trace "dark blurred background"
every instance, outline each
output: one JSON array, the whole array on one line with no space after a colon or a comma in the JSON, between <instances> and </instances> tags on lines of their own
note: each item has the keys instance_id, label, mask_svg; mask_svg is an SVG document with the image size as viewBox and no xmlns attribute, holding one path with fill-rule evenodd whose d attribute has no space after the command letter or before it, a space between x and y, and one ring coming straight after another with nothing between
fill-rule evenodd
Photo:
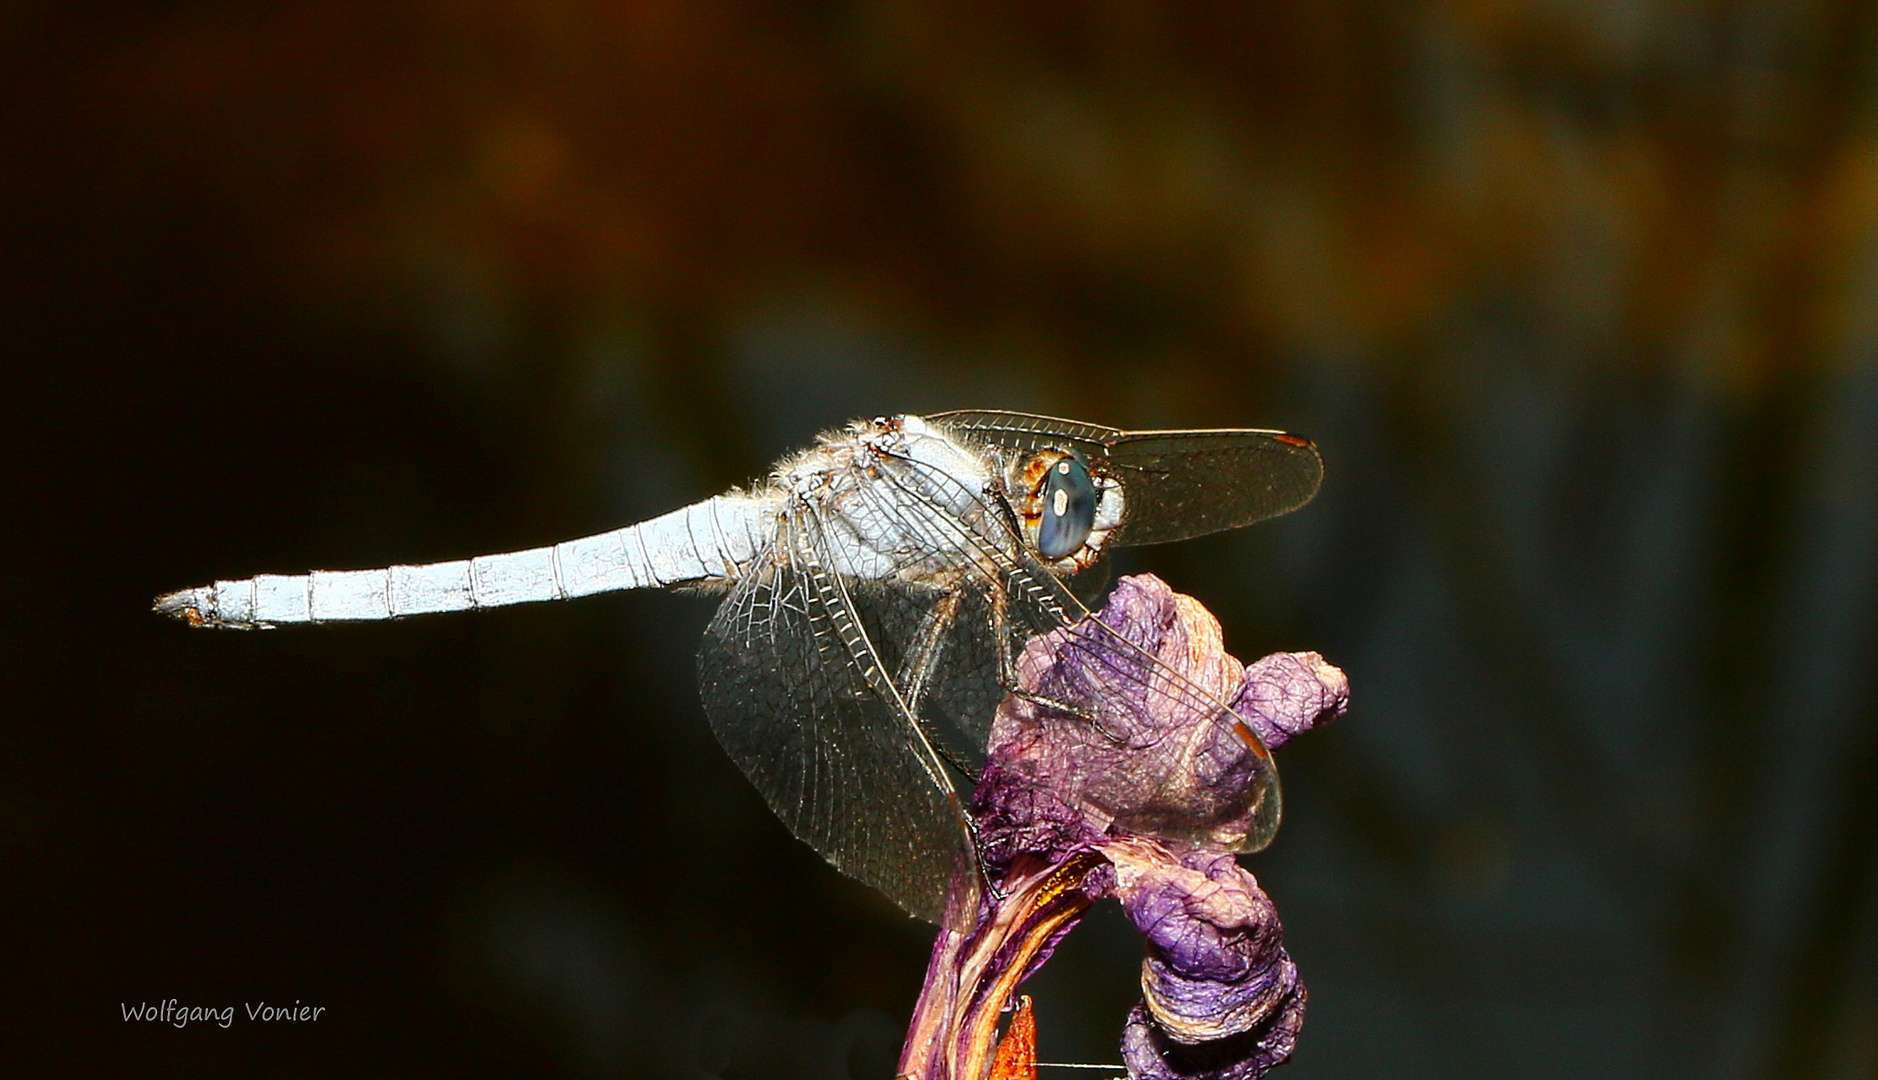
<instances>
[{"instance_id":1,"label":"dark blurred background","mask_svg":"<svg viewBox=\"0 0 1878 1080\"><path fill-rule=\"evenodd\" d=\"M709 602L637 593L488 614L246 635L188 633L147 613L152 594L225 576L459 557L584 535L706 497L850 416L956 407L1024 408L1125 426L1280 426L1317 438L1330 468L1318 501L1280 523L1128 557L1211 606L1238 655L1316 648L1352 675L1352 714L1284 752L1288 827L1251 865L1277 902L1313 998L1291 1077L1878 1077L1878 725L1873 683L1878 547L1878 22L1869 3L1729 2L790 3L567 0L58 3L0 3L0 354L4 359L4 748L0 753L0 1050L9 1076L885 1077L931 936L789 838L710 739L696 701L692 660ZM1046 1057L1110 1063L1139 962L1134 936L1113 912L1097 915L1034 983ZM308 1003L328 1009L317 1024L165 1027L121 1021L124 1003Z\"/></svg>"}]
</instances>

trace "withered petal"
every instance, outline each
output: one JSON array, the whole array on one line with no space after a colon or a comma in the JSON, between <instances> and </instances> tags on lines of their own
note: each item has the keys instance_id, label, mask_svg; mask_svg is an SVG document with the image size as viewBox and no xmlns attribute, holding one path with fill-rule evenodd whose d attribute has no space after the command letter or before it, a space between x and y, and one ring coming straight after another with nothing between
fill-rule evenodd
<instances>
[{"instance_id":1,"label":"withered petal","mask_svg":"<svg viewBox=\"0 0 1878 1080\"><path fill-rule=\"evenodd\" d=\"M1150 575L1121 579L1098 618L1107 631L1079 636L1075 627L1031 640L1018 666L1019 681L1028 698L1008 697L995 718L987 758L971 803L980 861L996 888L973 896L981 914L969 933L941 932L902 1063L903 1073L925 1077L980 1075L988 1065L996 1017L1018 985L1046 959L1092 899L1113 894L1146 940L1141 1002L1129 1017L1121 1048L1133 1078L1251 1080L1288 1058L1302 1023L1306 991L1287 952L1273 903L1228 850L1236 826L1242 838L1268 760L1257 754L1246 728L1269 748L1344 713L1349 689L1343 673L1314 653L1280 653L1243 668L1223 649L1218 622L1201 606ZM1202 695L1157 695L1158 662L1232 707L1229 714ZM1074 709L1100 700L1102 725Z\"/></svg>"}]
</instances>

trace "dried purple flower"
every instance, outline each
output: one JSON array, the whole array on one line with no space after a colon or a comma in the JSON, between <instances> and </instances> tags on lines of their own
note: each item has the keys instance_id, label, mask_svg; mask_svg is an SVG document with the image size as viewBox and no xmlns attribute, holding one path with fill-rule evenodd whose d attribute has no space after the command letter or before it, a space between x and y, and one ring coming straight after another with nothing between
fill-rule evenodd
<instances>
[{"instance_id":1,"label":"dried purple flower","mask_svg":"<svg viewBox=\"0 0 1878 1080\"><path fill-rule=\"evenodd\" d=\"M1272 902L1230 854L1194 849L1177 859L1151 840L1117 839L1102 850L1117 872L1114 893L1148 943L1142 978L1144 999L1132 1012L1124 1032L1122 1053L1132 1076L1139 1078L1257 1077L1288 1058L1302 1023L1306 994L1296 968L1282 946L1282 931Z\"/></svg>"},{"instance_id":2,"label":"dried purple flower","mask_svg":"<svg viewBox=\"0 0 1878 1080\"><path fill-rule=\"evenodd\" d=\"M901 1062L900 1075L928 1080L980 1080L991 1066L999 1020L1018 984L1041 964L1094 900L1113 895L1146 939L1142 1000L1128 1019L1121 1048L1131 1076L1139 1078L1255 1078L1289 1057L1302 1021L1305 993L1270 900L1232 854L1261 844L1276 821L1276 788L1262 783L1271 766L1266 750L1343 712L1349 691L1343 673L1314 653L1274 654L1245 669L1223 651L1217 622L1199 603L1150 576L1122 578L1094 622L1034 639L1019 662L1020 697L1007 698L994 722L989 755L971 806L989 893L970 886L977 869L961 868L953 905L977 904L977 912L955 911L937 940ZM999 1077L1027 1074L1010 1072L1009 1050L999 1055Z\"/></svg>"}]
</instances>

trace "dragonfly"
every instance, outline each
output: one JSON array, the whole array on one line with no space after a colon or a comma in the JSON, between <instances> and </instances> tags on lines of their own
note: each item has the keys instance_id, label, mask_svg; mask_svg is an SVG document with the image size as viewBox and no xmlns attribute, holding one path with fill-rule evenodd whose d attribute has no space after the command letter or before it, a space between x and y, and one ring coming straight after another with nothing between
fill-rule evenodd
<instances>
[{"instance_id":1,"label":"dragonfly","mask_svg":"<svg viewBox=\"0 0 1878 1080\"><path fill-rule=\"evenodd\" d=\"M1163 543L1243 526L1300 508L1316 494L1324 472L1319 452L1308 439L1270 429L1132 431L997 409L857 420L778 462L765 479L637 524L553 545L447 562L223 580L157 597L154 609L200 627L262 630L290 624L393 619L643 588L677 588L722 594L698 654L703 709L719 742L786 826L838 869L878 889L914 916L942 923L961 867L974 868L972 826L958 792L981 765L994 714L1008 693L1022 694L1017 674L1026 643L1045 633L1068 634L1125 659L1109 666L1117 689L1164 695L1232 727L1251 753L1256 804L1238 850L1256 850L1269 842L1279 820L1279 784L1267 750L1213 689L1175 672L1092 617L1072 584L1115 546ZM1104 702L1043 702L1077 719L1102 726Z\"/></svg>"}]
</instances>

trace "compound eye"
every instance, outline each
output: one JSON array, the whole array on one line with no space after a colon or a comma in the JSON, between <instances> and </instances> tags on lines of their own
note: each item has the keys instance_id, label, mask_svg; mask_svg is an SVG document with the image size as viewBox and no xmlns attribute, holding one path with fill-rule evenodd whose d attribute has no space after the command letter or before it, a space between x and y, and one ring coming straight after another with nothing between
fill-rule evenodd
<instances>
[{"instance_id":1,"label":"compound eye","mask_svg":"<svg viewBox=\"0 0 1878 1080\"><path fill-rule=\"evenodd\" d=\"M1066 456L1050 467L1042 486L1042 514L1038 532L1038 550L1046 559L1056 560L1074 553L1084 545L1092 530L1096 515L1097 492L1087 467L1078 456Z\"/></svg>"}]
</instances>

